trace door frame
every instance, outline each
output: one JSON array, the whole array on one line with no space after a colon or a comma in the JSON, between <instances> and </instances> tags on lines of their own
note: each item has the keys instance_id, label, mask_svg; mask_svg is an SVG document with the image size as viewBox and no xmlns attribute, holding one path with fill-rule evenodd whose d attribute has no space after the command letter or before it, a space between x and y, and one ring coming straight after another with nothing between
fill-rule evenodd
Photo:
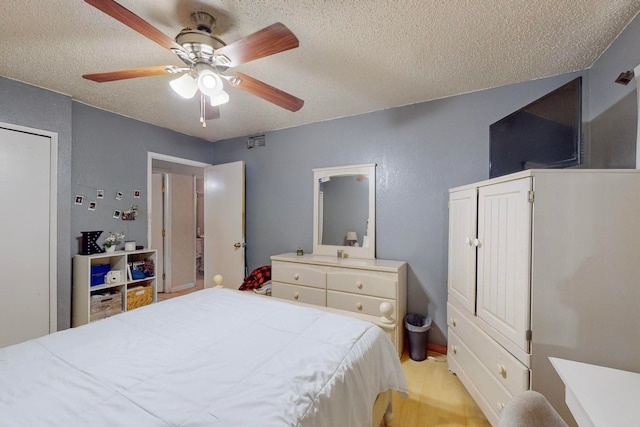
<instances>
[{"instance_id":1,"label":"door frame","mask_svg":"<svg viewBox=\"0 0 640 427\"><path fill-rule=\"evenodd\" d=\"M50 142L50 170L49 203L49 309L49 332L53 333L57 331L57 309L58 305L57 286L57 244L58 240L57 229L57 185L58 137L58 133L2 122L0 122L0 127L8 130L26 133L49 138Z\"/></svg>"},{"instance_id":2,"label":"door frame","mask_svg":"<svg viewBox=\"0 0 640 427\"><path fill-rule=\"evenodd\" d=\"M153 160L165 161L177 164L199 168L203 169L212 165L211 164L154 152L147 152L147 207L147 223L148 229L147 231L148 245L151 249L152 243L152 231L151 227L152 203L152 197L153 185L152 181L153 169ZM164 271L166 275L167 281L171 276L171 260L170 241L171 237L169 232L166 238L163 247L163 256L165 267ZM167 197L165 197L164 204L165 212L163 221L165 230L170 222L170 212L167 208ZM167 189L166 191L170 191L170 180L168 179L166 183ZM166 280L163 285L166 287Z\"/></svg>"},{"instance_id":3,"label":"door frame","mask_svg":"<svg viewBox=\"0 0 640 427\"><path fill-rule=\"evenodd\" d=\"M166 250L166 241L163 241L161 253L156 259L157 264L161 260L161 266L156 266L156 273L157 279L156 292L166 292L165 286L166 282L164 277L166 277L165 265L166 263L164 258ZM156 195L157 190L155 190L152 181L152 192L149 201L149 207L148 211L149 215L149 226L151 231L149 234L149 247L151 250L152 244L151 244L154 235L153 230L152 216L156 213L153 203L153 199ZM166 216L169 212L168 207L168 200L161 188L161 191L160 197L162 198L162 229L166 230L168 222L167 223ZM156 174L161 175L162 183L162 187L168 187L168 179L169 173L162 171L152 171L151 178Z\"/></svg>"}]
</instances>

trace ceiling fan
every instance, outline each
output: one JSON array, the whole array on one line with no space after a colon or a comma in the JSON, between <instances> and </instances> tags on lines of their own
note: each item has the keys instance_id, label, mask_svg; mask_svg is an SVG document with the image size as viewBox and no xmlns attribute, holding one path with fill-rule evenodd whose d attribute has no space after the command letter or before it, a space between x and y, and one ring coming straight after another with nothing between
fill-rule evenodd
<instances>
[{"instance_id":1,"label":"ceiling fan","mask_svg":"<svg viewBox=\"0 0 640 427\"><path fill-rule=\"evenodd\" d=\"M251 61L298 47L300 41L284 24L276 23L232 43L227 44L211 33L216 24L215 18L206 12L195 12L190 16L195 29L185 28L173 39L169 37L135 14L113 0L84 0L89 4L173 52L184 62L185 66L181 67L170 65L141 68L83 75L83 78L100 83L134 78L172 74L182 76L170 82L172 89L184 98L192 98L200 90L200 122L206 128L206 120L220 118L219 106L229 101L229 95L224 91L223 80L233 87L252 94L292 112L298 111L304 104L303 100L240 72L228 72L230 68Z\"/></svg>"}]
</instances>

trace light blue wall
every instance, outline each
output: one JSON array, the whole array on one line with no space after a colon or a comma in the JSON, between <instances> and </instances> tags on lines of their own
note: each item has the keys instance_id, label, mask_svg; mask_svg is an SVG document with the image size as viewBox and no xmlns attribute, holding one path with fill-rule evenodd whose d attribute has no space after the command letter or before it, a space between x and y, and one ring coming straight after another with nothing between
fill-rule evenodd
<instances>
[{"instance_id":1,"label":"light blue wall","mask_svg":"<svg viewBox=\"0 0 640 427\"><path fill-rule=\"evenodd\" d=\"M78 244L81 231L104 231L99 243L111 232L124 232L127 240L134 240L139 245L148 246L147 235L148 224L147 193L147 152L154 152L197 161L210 162L213 150L212 143L145 123L79 103L73 101L73 146L71 191L73 195L81 195L97 202L96 211L87 210L87 201L82 205L71 205L71 217L72 255L79 252ZM138 215L136 221L125 221L113 218L114 210L130 209L133 204L138 205ZM95 198L97 189L105 190L105 198L101 200ZM133 197L134 190L141 190L141 197L137 199ZM115 200L115 195L120 190L123 194L121 201Z\"/></svg>"},{"instance_id":2,"label":"light blue wall","mask_svg":"<svg viewBox=\"0 0 640 427\"><path fill-rule=\"evenodd\" d=\"M376 199L377 203L376 218L377 258L408 261L408 311L429 314L435 321L430 338L440 344L445 344L448 214L447 205L449 188L488 178L489 128L490 124L576 77L576 73L458 96L430 102L266 133L266 147L247 149L245 137L215 143L215 164L244 159L246 163L246 212L247 255L250 270L270 263L269 256L294 250L300 245L307 253L312 251L313 191L312 168L367 163L377 163Z\"/></svg>"},{"instance_id":3,"label":"light blue wall","mask_svg":"<svg viewBox=\"0 0 640 427\"><path fill-rule=\"evenodd\" d=\"M636 17L604 53L589 71L590 80L588 89L590 96L589 114L586 119L590 121L590 141L591 168L635 168L637 121L638 115L636 89L638 79L634 79L626 86L616 83L615 80L621 72L634 69L640 62L640 17Z\"/></svg>"}]
</instances>

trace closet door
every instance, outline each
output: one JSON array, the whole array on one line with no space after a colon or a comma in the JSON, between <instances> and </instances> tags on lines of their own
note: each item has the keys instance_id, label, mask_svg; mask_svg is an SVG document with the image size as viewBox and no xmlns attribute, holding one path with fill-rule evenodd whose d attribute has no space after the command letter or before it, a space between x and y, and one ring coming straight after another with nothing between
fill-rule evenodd
<instances>
[{"instance_id":1,"label":"closet door","mask_svg":"<svg viewBox=\"0 0 640 427\"><path fill-rule=\"evenodd\" d=\"M6 128L0 124L0 197L3 206L0 233L4 244L0 246L0 305L0 347L20 342L45 335L56 330L56 169L56 140L52 137L33 134L27 129L10 125Z\"/></svg>"},{"instance_id":2,"label":"closet door","mask_svg":"<svg viewBox=\"0 0 640 427\"><path fill-rule=\"evenodd\" d=\"M449 293L453 296L470 312L475 313L476 277L476 252L474 244L476 239L477 201L477 188L473 188L450 193L449 206L449 218L448 279Z\"/></svg>"},{"instance_id":3,"label":"closet door","mask_svg":"<svg viewBox=\"0 0 640 427\"><path fill-rule=\"evenodd\" d=\"M527 351L529 344L527 333L530 323L530 264L531 242L531 204L528 199L531 188L531 177L519 179L479 188L478 206L477 289L477 315L520 348Z\"/></svg>"}]
</instances>

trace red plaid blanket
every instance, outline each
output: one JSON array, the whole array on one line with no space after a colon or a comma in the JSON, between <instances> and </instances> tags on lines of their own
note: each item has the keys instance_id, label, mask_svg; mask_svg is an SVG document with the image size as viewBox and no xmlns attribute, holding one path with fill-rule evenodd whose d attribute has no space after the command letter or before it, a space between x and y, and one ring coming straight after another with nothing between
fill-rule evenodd
<instances>
[{"instance_id":1,"label":"red plaid blanket","mask_svg":"<svg viewBox=\"0 0 640 427\"><path fill-rule=\"evenodd\" d=\"M245 278L239 289L243 291L256 289L271 279L271 266L262 266L252 271L250 275Z\"/></svg>"}]
</instances>

